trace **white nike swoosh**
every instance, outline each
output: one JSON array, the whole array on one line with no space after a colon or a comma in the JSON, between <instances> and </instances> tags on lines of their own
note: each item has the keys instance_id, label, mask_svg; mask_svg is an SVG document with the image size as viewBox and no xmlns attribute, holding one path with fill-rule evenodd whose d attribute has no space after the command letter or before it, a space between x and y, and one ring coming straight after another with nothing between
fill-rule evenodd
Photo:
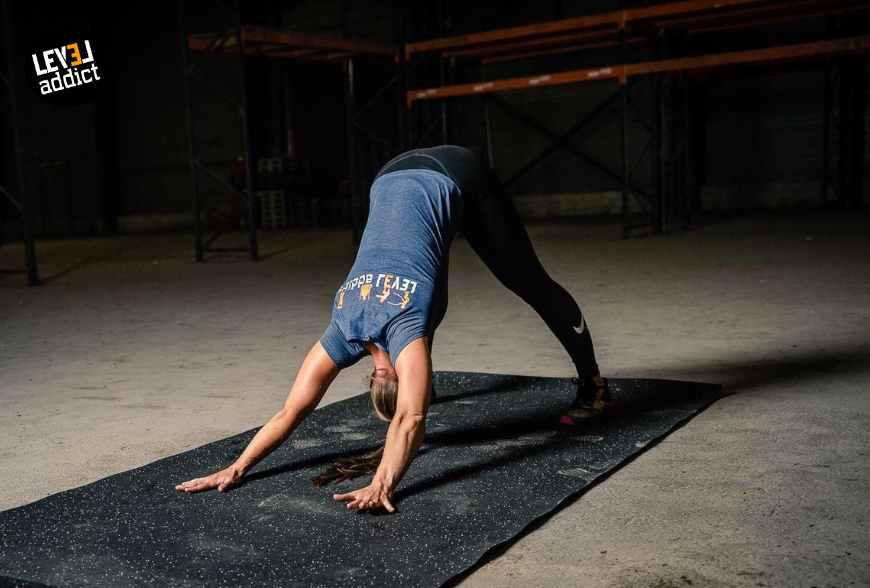
<instances>
[{"instance_id":1,"label":"white nike swoosh","mask_svg":"<svg viewBox=\"0 0 870 588\"><path fill-rule=\"evenodd\" d=\"M584 332L585 328L585 320L581 315L581 322L579 326L573 326L574 329L576 333L581 334Z\"/></svg>"}]
</instances>

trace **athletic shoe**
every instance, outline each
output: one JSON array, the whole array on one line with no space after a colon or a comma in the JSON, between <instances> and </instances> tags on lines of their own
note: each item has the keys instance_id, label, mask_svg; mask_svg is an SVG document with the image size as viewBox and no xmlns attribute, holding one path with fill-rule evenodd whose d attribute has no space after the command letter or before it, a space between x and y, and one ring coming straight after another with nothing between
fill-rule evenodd
<instances>
[{"instance_id":1,"label":"athletic shoe","mask_svg":"<svg viewBox=\"0 0 870 588\"><path fill-rule=\"evenodd\" d=\"M607 379L598 375L578 381L575 399L567 410L560 416L560 424L567 425L574 425L600 417L604 412L611 399L611 396Z\"/></svg>"}]
</instances>

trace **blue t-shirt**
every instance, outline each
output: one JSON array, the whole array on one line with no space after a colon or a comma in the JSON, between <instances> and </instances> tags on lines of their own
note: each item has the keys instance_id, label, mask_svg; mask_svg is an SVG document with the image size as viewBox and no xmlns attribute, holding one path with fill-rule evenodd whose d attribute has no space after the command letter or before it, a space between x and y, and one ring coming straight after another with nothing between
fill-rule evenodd
<instances>
[{"instance_id":1,"label":"blue t-shirt","mask_svg":"<svg viewBox=\"0 0 870 588\"><path fill-rule=\"evenodd\" d=\"M461 193L454 180L442 173L428 169L405 169L379 175L373 183L370 192L369 215L355 260L344 282L340 284L334 297L331 321L319 341L339 368L349 367L368 353L362 344L370 340L388 353L394 363L403 348L415 339L433 334L446 312L448 262L450 245L460 225L462 213Z\"/></svg>"}]
</instances>

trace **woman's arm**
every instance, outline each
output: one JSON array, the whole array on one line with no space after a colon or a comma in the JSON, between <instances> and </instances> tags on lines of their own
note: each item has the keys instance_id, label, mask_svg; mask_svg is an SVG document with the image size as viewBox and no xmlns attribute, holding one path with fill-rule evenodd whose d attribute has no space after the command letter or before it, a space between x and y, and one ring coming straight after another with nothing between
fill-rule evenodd
<instances>
[{"instance_id":1,"label":"woman's arm","mask_svg":"<svg viewBox=\"0 0 870 588\"><path fill-rule=\"evenodd\" d=\"M190 480L176 486L177 491L196 492L216 488L221 492L238 485L245 473L287 439L309 413L315 409L339 370L318 340L308 353L299 370L285 404L257 433L240 456L232 465L209 476Z\"/></svg>"},{"instance_id":2,"label":"woman's arm","mask_svg":"<svg viewBox=\"0 0 870 588\"><path fill-rule=\"evenodd\" d=\"M383 506L390 512L395 511L390 498L414 457L423 439L425 430L425 419L429 404L432 370L431 357L426 337L414 340L402 350L396 362L396 369L399 383L395 415L388 428L383 456L369 486L353 492L333 495L336 500L346 500L348 509L365 509Z\"/></svg>"}]
</instances>

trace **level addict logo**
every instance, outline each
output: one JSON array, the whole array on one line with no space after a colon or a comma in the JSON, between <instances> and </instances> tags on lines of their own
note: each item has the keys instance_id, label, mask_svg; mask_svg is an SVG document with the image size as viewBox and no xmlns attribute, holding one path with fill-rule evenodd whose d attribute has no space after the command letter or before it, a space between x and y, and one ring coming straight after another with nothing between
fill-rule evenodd
<instances>
[{"instance_id":1,"label":"level addict logo","mask_svg":"<svg viewBox=\"0 0 870 588\"><path fill-rule=\"evenodd\" d=\"M406 308L411 301L412 295L416 290L419 282L390 273L379 273L376 278L374 273L364 273L348 281L339 288L335 304L337 309L344 309L345 295L356 289L360 289L359 298L362 302L370 300L373 287L382 289L376 293L375 298L379 303Z\"/></svg>"},{"instance_id":2,"label":"level addict logo","mask_svg":"<svg viewBox=\"0 0 870 588\"><path fill-rule=\"evenodd\" d=\"M67 89L99 81L100 77L89 39L85 39L81 44L74 42L61 47L44 50L41 54L37 53L32 53L32 59L40 89L41 95L47 95Z\"/></svg>"}]
</instances>

